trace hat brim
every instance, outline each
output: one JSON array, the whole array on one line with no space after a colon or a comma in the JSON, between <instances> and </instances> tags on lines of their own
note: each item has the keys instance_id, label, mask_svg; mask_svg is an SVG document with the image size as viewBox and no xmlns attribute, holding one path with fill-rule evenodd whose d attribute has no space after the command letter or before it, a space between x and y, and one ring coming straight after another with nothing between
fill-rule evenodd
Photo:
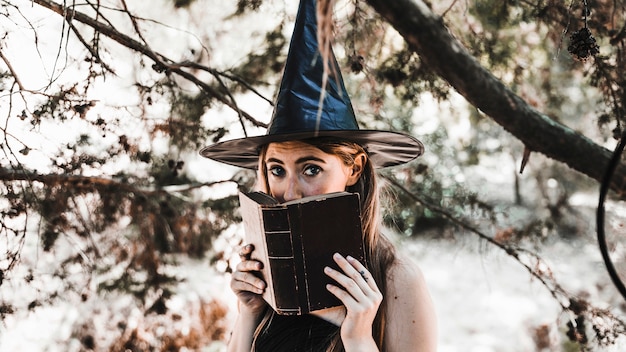
<instances>
[{"instance_id":1,"label":"hat brim","mask_svg":"<svg viewBox=\"0 0 626 352\"><path fill-rule=\"evenodd\" d=\"M373 130L335 130L331 131L306 132L266 135L236 139L220 142L200 150L200 155L226 164L254 170L258 167L260 148L264 145L274 142L282 142L308 139L318 137L336 137L343 140L352 141L362 146L367 152L374 167L379 168L393 166L409 162L423 154L424 150L423 144L412 136L397 132Z\"/></svg>"}]
</instances>

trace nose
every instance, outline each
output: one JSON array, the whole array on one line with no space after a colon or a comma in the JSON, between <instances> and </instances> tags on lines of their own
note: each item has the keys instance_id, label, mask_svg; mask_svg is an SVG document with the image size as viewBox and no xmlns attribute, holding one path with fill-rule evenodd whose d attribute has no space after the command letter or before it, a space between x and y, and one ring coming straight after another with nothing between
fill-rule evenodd
<instances>
[{"instance_id":1,"label":"nose","mask_svg":"<svg viewBox=\"0 0 626 352\"><path fill-rule=\"evenodd\" d=\"M285 202L302 198L302 192L297 177L290 177L286 180L285 189L283 196L283 201Z\"/></svg>"}]
</instances>

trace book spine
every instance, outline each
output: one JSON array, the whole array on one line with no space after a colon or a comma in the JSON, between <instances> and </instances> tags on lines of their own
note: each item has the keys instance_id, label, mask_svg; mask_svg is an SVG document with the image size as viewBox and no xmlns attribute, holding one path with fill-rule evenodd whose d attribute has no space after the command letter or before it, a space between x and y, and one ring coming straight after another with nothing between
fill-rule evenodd
<instances>
[{"instance_id":1,"label":"book spine","mask_svg":"<svg viewBox=\"0 0 626 352\"><path fill-rule=\"evenodd\" d=\"M302 314L298 293L300 289L297 282L296 277L292 236L290 229L289 218L288 214L285 208L263 208L263 219L267 248L269 269L271 272L272 281L273 287L275 306L274 308L277 313L284 315L297 315Z\"/></svg>"},{"instance_id":2,"label":"book spine","mask_svg":"<svg viewBox=\"0 0 626 352\"><path fill-rule=\"evenodd\" d=\"M307 271L305 253L302 235L303 235L302 223L301 219L302 219L300 204L288 205L288 211L294 260L294 270L296 285L298 288L297 294L299 303L303 314L311 312L309 301L309 283L308 276L309 272Z\"/></svg>"}]
</instances>

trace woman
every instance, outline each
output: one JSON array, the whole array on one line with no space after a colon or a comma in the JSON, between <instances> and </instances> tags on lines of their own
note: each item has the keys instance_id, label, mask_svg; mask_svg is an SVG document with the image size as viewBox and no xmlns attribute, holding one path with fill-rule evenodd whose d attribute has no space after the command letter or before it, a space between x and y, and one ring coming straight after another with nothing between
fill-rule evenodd
<instances>
[{"instance_id":1,"label":"woman","mask_svg":"<svg viewBox=\"0 0 626 352\"><path fill-rule=\"evenodd\" d=\"M228 347L231 351L436 351L436 325L433 305L421 273L411 260L402 256L380 232L379 197L375 168L397 165L412 160L423 153L423 144L411 136L389 131L363 130L359 128L332 51L328 60L335 68L326 81L323 76L323 63L317 50L315 0L302 0L298 14L275 110L266 135L232 140L215 144L201 150L203 156L225 163L257 170L259 189L284 202L308 196L343 191L359 193L361 199L363 235L367 264L337 253L332 257L340 270L325 268L324 272L337 284L327 286L327 290L343 302L342 306L320 310L304 316L280 316L266 304L261 295L267 285L257 274L263 264L249 258L255 249L249 245L243 247L240 254L242 259L232 276L231 287L238 298L239 312ZM320 108L319 95L322 91L324 100Z\"/></svg>"}]
</instances>

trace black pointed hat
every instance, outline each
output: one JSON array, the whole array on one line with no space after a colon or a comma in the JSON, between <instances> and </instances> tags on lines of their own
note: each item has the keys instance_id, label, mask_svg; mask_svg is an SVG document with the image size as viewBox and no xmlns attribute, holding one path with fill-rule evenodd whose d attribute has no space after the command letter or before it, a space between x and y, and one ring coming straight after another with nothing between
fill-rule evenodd
<instances>
[{"instance_id":1,"label":"black pointed hat","mask_svg":"<svg viewBox=\"0 0 626 352\"><path fill-rule=\"evenodd\" d=\"M242 138L220 142L199 150L202 156L228 164L251 169L257 168L260 148L268 143L308 139L318 137L329 137L356 142L366 150L374 166L379 168L401 164L413 160L424 152L423 143L411 136L393 131L360 130L337 63L331 47L328 75L324 88L323 83L324 67L317 40L316 0L301 0L292 37L281 84L271 120L266 135ZM320 96L323 91L324 97L320 108Z\"/></svg>"}]
</instances>

